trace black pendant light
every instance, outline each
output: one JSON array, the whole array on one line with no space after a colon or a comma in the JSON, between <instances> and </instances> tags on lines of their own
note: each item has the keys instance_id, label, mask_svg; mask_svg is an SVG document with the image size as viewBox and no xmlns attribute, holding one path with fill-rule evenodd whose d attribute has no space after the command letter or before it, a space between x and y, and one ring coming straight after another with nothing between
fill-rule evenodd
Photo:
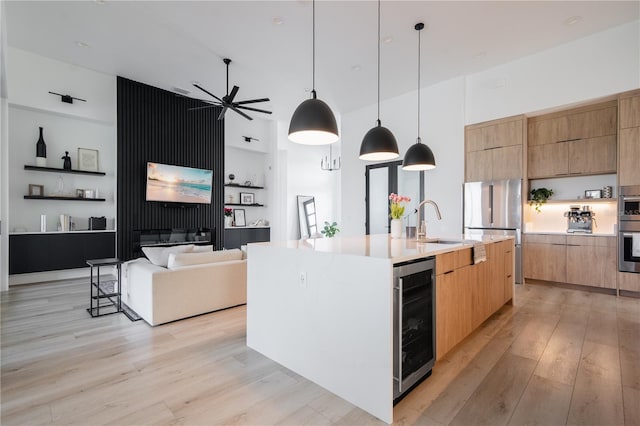
<instances>
[{"instance_id":1,"label":"black pendant light","mask_svg":"<svg viewBox=\"0 0 640 426\"><path fill-rule=\"evenodd\" d=\"M377 81L378 105L377 125L369 130L365 135L361 143L359 159L373 161L380 161L394 159L399 156L398 146L395 138L391 131L381 125L380 116L380 0L378 0L378 37L377 44L378 48Z\"/></svg>"},{"instance_id":2,"label":"black pendant light","mask_svg":"<svg viewBox=\"0 0 640 426\"><path fill-rule=\"evenodd\" d=\"M325 145L337 142L339 138L337 125L334 114L326 103L317 98L315 88L315 0L313 0L313 79L312 98L304 101L295 110L291 120L288 135L289 140L296 143L308 145Z\"/></svg>"},{"instance_id":3,"label":"black pendant light","mask_svg":"<svg viewBox=\"0 0 640 426\"><path fill-rule=\"evenodd\" d=\"M402 168L409 171L420 171L432 169L436 167L435 158L433 153L427 145L422 143L420 136L420 32L424 27L424 23L417 23L414 28L418 31L418 98L418 103L417 107L418 115L418 136L415 144L408 149L404 157Z\"/></svg>"}]
</instances>

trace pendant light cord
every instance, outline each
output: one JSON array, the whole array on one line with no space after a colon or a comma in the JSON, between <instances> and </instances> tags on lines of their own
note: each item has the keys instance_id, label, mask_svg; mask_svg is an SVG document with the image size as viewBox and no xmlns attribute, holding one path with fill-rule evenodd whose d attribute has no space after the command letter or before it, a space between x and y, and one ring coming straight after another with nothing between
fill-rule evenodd
<instances>
[{"instance_id":1,"label":"pendant light cord","mask_svg":"<svg viewBox=\"0 0 640 426\"><path fill-rule=\"evenodd\" d=\"M381 17L380 19L381 13L381 0L378 0L378 23L377 46L377 66L378 70L377 87L377 94L378 100L377 98L378 103L377 108L377 125L379 126L381 125L380 118L380 39L381 35L380 30L381 26L380 23Z\"/></svg>"},{"instance_id":2,"label":"pendant light cord","mask_svg":"<svg viewBox=\"0 0 640 426\"><path fill-rule=\"evenodd\" d=\"M312 69L313 67L312 76L312 92L313 98L316 98L315 87L315 0L313 0L312 5L312 29L313 27L312 36L312 57L313 55L312 64Z\"/></svg>"},{"instance_id":3,"label":"pendant light cord","mask_svg":"<svg viewBox=\"0 0 640 426\"><path fill-rule=\"evenodd\" d=\"M417 98L418 100L417 109L418 113L417 128L418 132L417 135L417 141L420 142L420 69L421 47L421 29L419 29L418 32L418 79L417 77L418 84L417 91L418 89L418 94Z\"/></svg>"}]
</instances>

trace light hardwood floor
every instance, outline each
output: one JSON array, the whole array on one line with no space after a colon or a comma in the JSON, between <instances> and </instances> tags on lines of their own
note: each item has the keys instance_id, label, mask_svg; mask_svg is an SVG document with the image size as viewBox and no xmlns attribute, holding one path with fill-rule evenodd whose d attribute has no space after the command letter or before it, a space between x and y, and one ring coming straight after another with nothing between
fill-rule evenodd
<instances>
[{"instance_id":1,"label":"light hardwood floor","mask_svg":"<svg viewBox=\"0 0 640 426\"><path fill-rule=\"evenodd\" d=\"M132 323L122 314L91 319L85 310L88 304L88 287L85 279L12 288L1 296L1 425L72 424L144 425L149 424L224 425L317 424L358 425L383 424L379 420L245 346L245 306L152 328L142 321ZM640 425L640 300L541 285L517 286L515 306L505 306L436 365L432 375L394 408L395 424L437 425L508 424L561 425L565 424Z\"/></svg>"}]
</instances>

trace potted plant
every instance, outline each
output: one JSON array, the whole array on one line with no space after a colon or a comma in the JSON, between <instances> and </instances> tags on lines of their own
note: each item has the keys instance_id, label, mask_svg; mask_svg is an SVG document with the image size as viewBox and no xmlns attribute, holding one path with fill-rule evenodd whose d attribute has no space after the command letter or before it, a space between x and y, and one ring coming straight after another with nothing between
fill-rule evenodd
<instances>
[{"instance_id":1,"label":"potted plant","mask_svg":"<svg viewBox=\"0 0 640 426\"><path fill-rule=\"evenodd\" d=\"M324 229L320 232L324 235L329 238L334 237L337 232L340 232L336 222L330 223L326 221L324 223Z\"/></svg>"},{"instance_id":2,"label":"potted plant","mask_svg":"<svg viewBox=\"0 0 640 426\"><path fill-rule=\"evenodd\" d=\"M554 193L552 189L548 189L543 187L544 188L540 188L532 189L530 192L531 197L529 203L530 207L535 205L535 210L539 213L541 212L540 208L542 204L546 203L546 202Z\"/></svg>"}]
</instances>

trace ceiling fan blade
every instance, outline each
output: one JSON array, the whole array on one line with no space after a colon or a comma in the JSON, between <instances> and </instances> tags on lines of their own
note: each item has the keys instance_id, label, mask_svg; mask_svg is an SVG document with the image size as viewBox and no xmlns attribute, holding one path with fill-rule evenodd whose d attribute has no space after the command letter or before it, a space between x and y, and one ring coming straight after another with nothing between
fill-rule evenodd
<instances>
[{"instance_id":1,"label":"ceiling fan blade","mask_svg":"<svg viewBox=\"0 0 640 426\"><path fill-rule=\"evenodd\" d=\"M192 107L187 109L189 111L204 109L215 107L219 107L221 105L215 104L210 104L208 105L196 107Z\"/></svg>"},{"instance_id":2,"label":"ceiling fan blade","mask_svg":"<svg viewBox=\"0 0 640 426\"><path fill-rule=\"evenodd\" d=\"M226 98L227 102L232 103L233 103L233 99L234 99L239 89L239 87L234 85L231 92Z\"/></svg>"},{"instance_id":3,"label":"ceiling fan blade","mask_svg":"<svg viewBox=\"0 0 640 426\"><path fill-rule=\"evenodd\" d=\"M240 105L254 103L263 102L267 102L271 100L268 98L261 98L259 99L248 100L236 102L233 104L238 105Z\"/></svg>"},{"instance_id":4,"label":"ceiling fan blade","mask_svg":"<svg viewBox=\"0 0 640 426\"><path fill-rule=\"evenodd\" d=\"M219 98L210 92L203 88L199 85L194 83L193 86L194 86L204 92L211 96L217 100L222 103L223 102L222 99Z\"/></svg>"},{"instance_id":5,"label":"ceiling fan blade","mask_svg":"<svg viewBox=\"0 0 640 426\"><path fill-rule=\"evenodd\" d=\"M244 106L240 106L236 104L233 105L237 108L258 112L269 114L272 114L272 112L270 111L260 109L249 107Z\"/></svg>"},{"instance_id":6,"label":"ceiling fan blade","mask_svg":"<svg viewBox=\"0 0 640 426\"><path fill-rule=\"evenodd\" d=\"M226 112L229 107L227 104L224 104L223 108L218 117L218 120L222 120L223 119Z\"/></svg>"},{"instance_id":7,"label":"ceiling fan blade","mask_svg":"<svg viewBox=\"0 0 640 426\"><path fill-rule=\"evenodd\" d=\"M231 105L228 107L230 108L237 113L249 120L253 120L253 118L236 108L235 106Z\"/></svg>"}]
</instances>

